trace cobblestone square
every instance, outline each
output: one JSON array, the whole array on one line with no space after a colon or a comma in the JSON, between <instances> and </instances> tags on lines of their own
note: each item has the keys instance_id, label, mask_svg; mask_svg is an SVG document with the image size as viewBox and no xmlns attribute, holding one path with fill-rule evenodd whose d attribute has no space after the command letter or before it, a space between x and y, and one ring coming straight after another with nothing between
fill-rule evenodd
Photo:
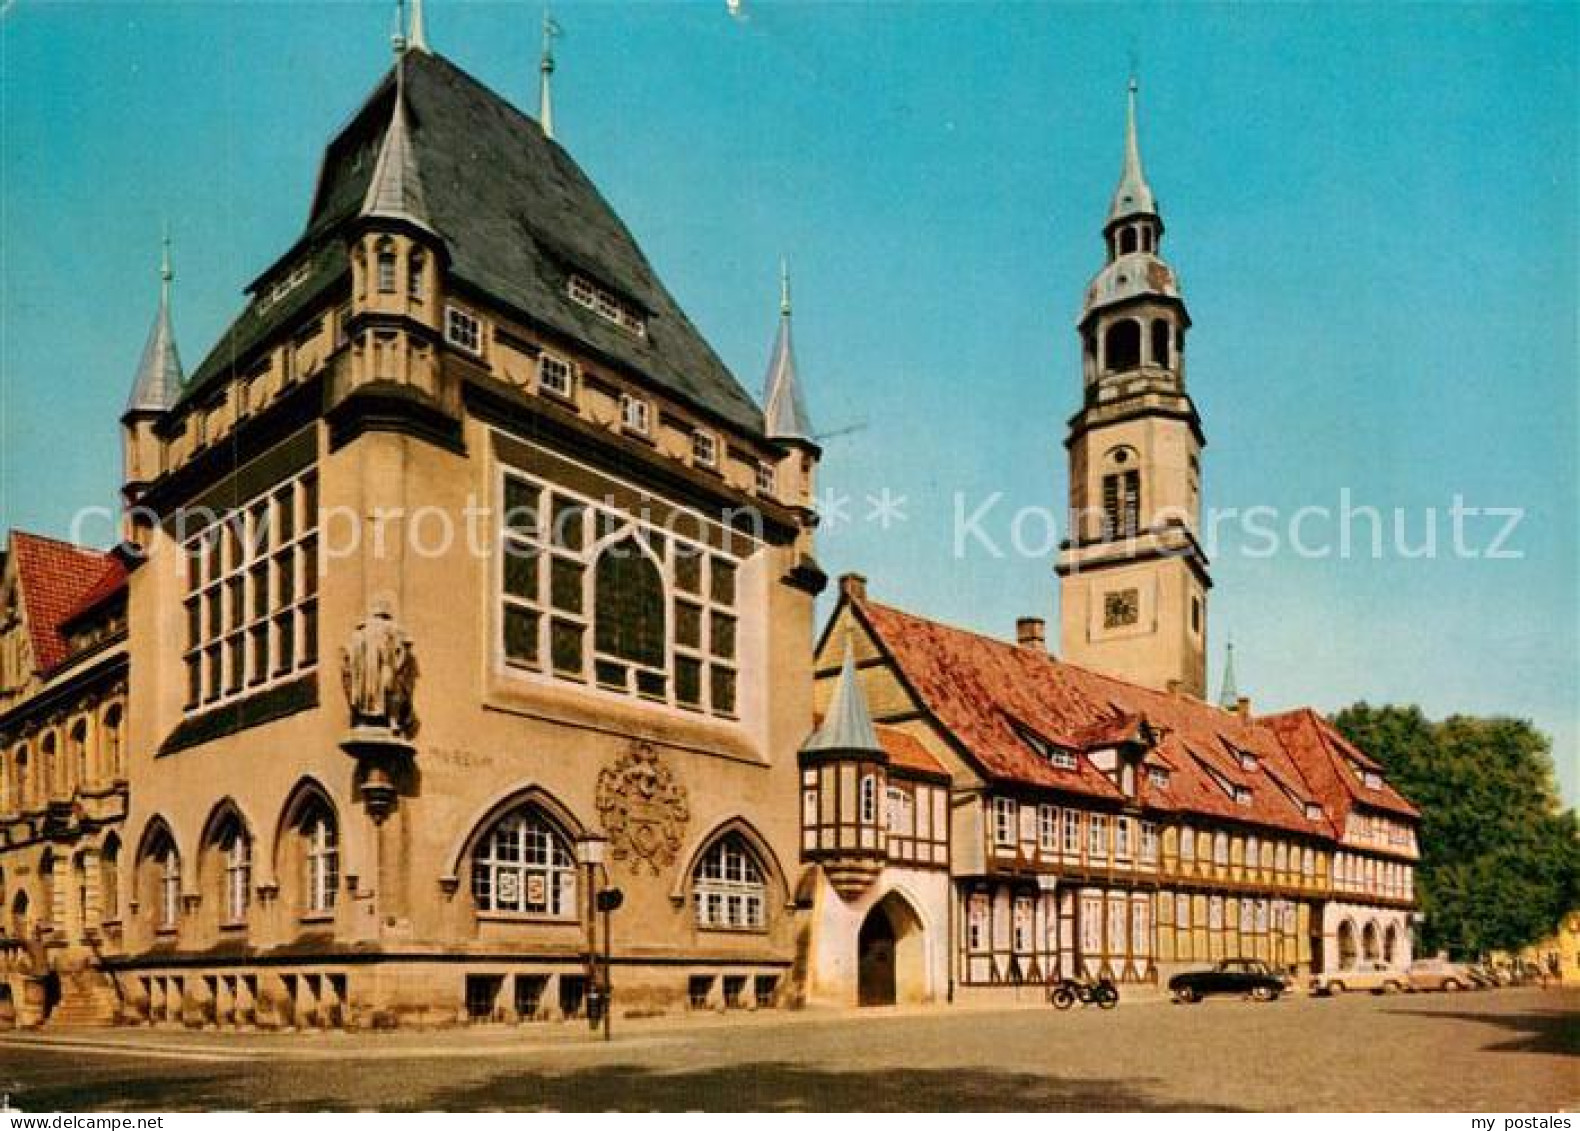
<instances>
[{"instance_id":1,"label":"cobblestone square","mask_svg":"<svg viewBox=\"0 0 1580 1131\"><path fill-rule=\"evenodd\" d=\"M398 1109L403 1110L1347 1110L1548 1111L1580 1105L1580 993L1519 988L1478 994L1292 999L1266 1004L1221 999L1186 1008L1155 999L1126 1001L1114 1012L945 1008L712 1016L622 1024L609 1045L570 1025L377 1035L315 1034L271 1036L154 1030L76 1030L0 1036L0 1088L22 1110Z\"/></svg>"}]
</instances>

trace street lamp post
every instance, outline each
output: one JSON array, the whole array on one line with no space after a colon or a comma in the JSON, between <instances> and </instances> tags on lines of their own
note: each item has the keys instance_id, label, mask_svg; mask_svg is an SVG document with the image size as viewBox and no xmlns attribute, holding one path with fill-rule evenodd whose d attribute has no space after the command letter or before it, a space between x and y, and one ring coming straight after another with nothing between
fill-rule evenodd
<instances>
[{"instance_id":1,"label":"street lamp post","mask_svg":"<svg viewBox=\"0 0 1580 1131\"><path fill-rule=\"evenodd\" d=\"M577 841L577 858L584 870L584 888L586 895L584 899L586 936L585 961L589 1026L596 1029L599 1022L599 1006L607 1013L607 1005L600 990L596 967L597 944L596 887L597 872L603 868L607 849L607 838L592 833Z\"/></svg>"}]
</instances>

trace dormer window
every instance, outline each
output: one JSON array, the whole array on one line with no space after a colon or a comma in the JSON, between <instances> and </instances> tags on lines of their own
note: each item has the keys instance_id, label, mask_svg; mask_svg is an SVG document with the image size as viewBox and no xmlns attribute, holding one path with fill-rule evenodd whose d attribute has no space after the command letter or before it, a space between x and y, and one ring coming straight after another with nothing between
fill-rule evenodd
<instances>
[{"instance_id":1,"label":"dormer window","mask_svg":"<svg viewBox=\"0 0 1580 1131\"><path fill-rule=\"evenodd\" d=\"M621 425L627 431L646 436L650 428L651 407L647 401L639 397L627 394L621 397Z\"/></svg>"},{"instance_id":2,"label":"dormer window","mask_svg":"<svg viewBox=\"0 0 1580 1131\"><path fill-rule=\"evenodd\" d=\"M692 440L692 457L695 464L700 467L711 469L717 467L718 457L717 438L711 433L701 429L693 431Z\"/></svg>"},{"instance_id":3,"label":"dormer window","mask_svg":"<svg viewBox=\"0 0 1580 1131\"><path fill-rule=\"evenodd\" d=\"M567 293L573 301L603 318L640 337L645 337L645 318L634 306L623 300L608 289L579 274L573 274L567 281Z\"/></svg>"},{"instance_id":4,"label":"dormer window","mask_svg":"<svg viewBox=\"0 0 1580 1131\"><path fill-rule=\"evenodd\" d=\"M1314 821L1319 821L1322 817L1322 810L1319 804L1308 802L1305 806L1305 816L1307 820Z\"/></svg>"},{"instance_id":5,"label":"dormer window","mask_svg":"<svg viewBox=\"0 0 1580 1131\"><path fill-rule=\"evenodd\" d=\"M1169 784L1169 772L1163 767L1148 767L1147 774L1148 784L1156 788L1167 788Z\"/></svg>"},{"instance_id":6,"label":"dormer window","mask_svg":"<svg viewBox=\"0 0 1580 1131\"><path fill-rule=\"evenodd\" d=\"M304 260L294 266L286 273L278 278L260 293L260 307L266 308L280 301L306 281L310 272L310 261Z\"/></svg>"},{"instance_id":7,"label":"dormer window","mask_svg":"<svg viewBox=\"0 0 1580 1131\"><path fill-rule=\"evenodd\" d=\"M1252 800L1252 793L1249 788L1242 786L1235 786L1233 795L1235 802L1240 805L1249 806Z\"/></svg>"},{"instance_id":8,"label":"dormer window","mask_svg":"<svg viewBox=\"0 0 1580 1131\"><path fill-rule=\"evenodd\" d=\"M1017 725L1015 729L1021 738L1036 754L1055 768L1074 771L1078 765L1076 753L1068 749L1054 745L1026 727Z\"/></svg>"},{"instance_id":9,"label":"dormer window","mask_svg":"<svg viewBox=\"0 0 1580 1131\"><path fill-rule=\"evenodd\" d=\"M1363 784L1368 790L1380 790L1382 786L1382 779L1380 775L1374 771L1363 771L1361 776Z\"/></svg>"},{"instance_id":10,"label":"dormer window","mask_svg":"<svg viewBox=\"0 0 1580 1131\"><path fill-rule=\"evenodd\" d=\"M1255 754L1242 750L1239 754L1239 760L1242 771L1253 772L1258 768L1258 760Z\"/></svg>"}]
</instances>

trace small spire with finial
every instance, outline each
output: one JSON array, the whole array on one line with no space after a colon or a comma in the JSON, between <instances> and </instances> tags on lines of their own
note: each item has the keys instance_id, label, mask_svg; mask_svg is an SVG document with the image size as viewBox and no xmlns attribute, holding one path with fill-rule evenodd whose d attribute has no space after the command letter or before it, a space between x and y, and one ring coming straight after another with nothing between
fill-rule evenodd
<instances>
[{"instance_id":1,"label":"small spire with finial","mask_svg":"<svg viewBox=\"0 0 1580 1131\"><path fill-rule=\"evenodd\" d=\"M553 50L554 40L562 34L561 29L545 6L542 27L542 48L540 64L540 95L539 122L544 133L550 140L554 138L554 125L552 95L552 76L556 65Z\"/></svg>"},{"instance_id":2,"label":"small spire with finial","mask_svg":"<svg viewBox=\"0 0 1580 1131\"><path fill-rule=\"evenodd\" d=\"M406 33L405 0L396 0L393 29L391 36L392 47L395 54L400 55L405 51L407 44Z\"/></svg>"},{"instance_id":3,"label":"small spire with finial","mask_svg":"<svg viewBox=\"0 0 1580 1131\"><path fill-rule=\"evenodd\" d=\"M792 337L790 280L787 262L781 257L780 321L764 384L763 407L767 434L774 439L812 442L812 427L805 405L795 359Z\"/></svg>"},{"instance_id":4,"label":"small spire with finial","mask_svg":"<svg viewBox=\"0 0 1580 1131\"><path fill-rule=\"evenodd\" d=\"M412 0L409 30L407 37L407 46L426 53L430 52L426 35L423 0Z\"/></svg>"},{"instance_id":5,"label":"small spire with finial","mask_svg":"<svg viewBox=\"0 0 1580 1131\"><path fill-rule=\"evenodd\" d=\"M171 305L174 274L172 263L170 230L168 222L163 225L159 274L160 280L160 294L158 308L140 360L126 408L126 414L157 414L167 412L179 399L185 380L172 324Z\"/></svg>"},{"instance_id":6,"label":"small spire with finial","mask_svg":"<svg viewBox=\"0 0 1580 1131\"><path fill-rule=\"evenodd\" d=\"M781 301L780 308L782 316L787 317L791 316L791 300L790 277L786 257L781 257Z\"/></svg>"},{"instance_id":7,"label":"small spire with finial","mask_svg":"<svg viewBox=\"0 0 1580 1131\"><path fill-rule=\"evenodd\" d=\"M1234 646L1231 635L1227 642L1226 651L1226 658L1219 698L1219 705L1226 710L1235 710L1238 705L1239 696L1234 665Z\"/></svg>"},{"instance_id":8,"label":"small spire with finial","mask_svg":"<svg viewBox=\"0 0 1580 1131\"><path fill-rule=\"evenodd\" d=\"M1156 213L1154 197L1144 173L1139 147L1137 120L1137 108L1139 84L1133 72L1127 83L1127 108L1124 155L1121 178L1113 199L1109 218L1110 222L1131 215Z\"/></svg>"}]
</instances>

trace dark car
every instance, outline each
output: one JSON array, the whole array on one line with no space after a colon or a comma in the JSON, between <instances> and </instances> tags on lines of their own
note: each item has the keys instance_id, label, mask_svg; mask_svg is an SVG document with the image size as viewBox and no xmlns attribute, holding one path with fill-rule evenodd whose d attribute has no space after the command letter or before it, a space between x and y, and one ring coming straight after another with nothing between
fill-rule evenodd
<instances>
[{"instance_id":1,"label":"dark car","mask_svg":"<svg viewBox=\"0 0 1580 1131\"><path fill-rule=\"evenodd\" d=\"M1286 980L1263 961L1252 959L1224 959L1209 970L1188 972L1176 975L1167 983L1174 1000L1187 1003L1196 1002L1209 995L1219 994L1248 995L1260 1001L1271 1001L1279 997L1286 989Z\"/></svg>"}]
</instances>

